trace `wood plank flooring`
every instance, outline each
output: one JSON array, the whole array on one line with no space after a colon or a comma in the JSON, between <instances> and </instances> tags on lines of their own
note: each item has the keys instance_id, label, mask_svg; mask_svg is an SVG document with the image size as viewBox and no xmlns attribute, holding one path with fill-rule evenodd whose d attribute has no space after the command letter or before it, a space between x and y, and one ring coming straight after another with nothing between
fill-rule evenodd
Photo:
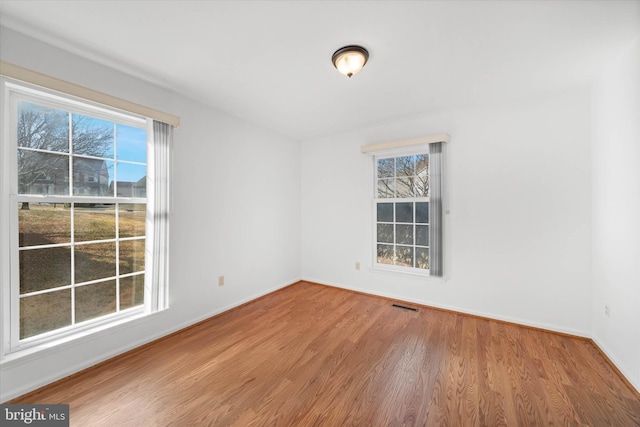
<instances>
[{"instance_id":1,"label":"wood plank flooring","mask_svg":"<svg viewBox=\"0 0 640 427\"><path fill-rule=\"evenodd\" d=\"M455 313L421 307L417 313L392 307L389 300L319 285L301 282L181 332L101 364L15 400L11 403L69 403L72 426L377 426L583 426L640 426L640 399L617 374L590 341Z\"/></svg>"}]
</instances>

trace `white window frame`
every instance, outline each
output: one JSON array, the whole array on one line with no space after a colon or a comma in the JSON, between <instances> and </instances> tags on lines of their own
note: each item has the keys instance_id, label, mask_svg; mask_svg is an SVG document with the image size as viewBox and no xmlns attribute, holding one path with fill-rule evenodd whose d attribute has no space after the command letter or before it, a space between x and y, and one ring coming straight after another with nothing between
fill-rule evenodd
<instances>
[{"instance_id":1,"label":"white window frame","mask_svg":"<svg viewBox=\"0 0 640 427\"><path fill-rule=\"evenodd\" d=\"M0 360L11 358L36 351L145 316L166 308L166 303L158 305L152 302L157 299L151 292L165 293L166 289L153 286L154 275L151 245L153 232L153 180L148 179L147 198L113 196L108 198L83 196L51 196L19 195L17 173L17 134L14 128L16 113L17 98L41 105L46 105L130 126L147 129L147 155L153 152L151 148L153 127L151 119L135 114L125 112L10 78L1 77L0 103L4 112L0 117L0 126L2 130L2 142L0 146L0 165L2 169L0 176L0 243L0 306L2 310L2 339L0 343ZM19 266L18 247L18 213L16 208L19 201L67 203L72 202L95 203L147 203L145 241L144 304L24 339L19 340ZM147 164L148 176L153 173L148 157Z\"/></svg>"},{"instance_id":2,"label":"white window frame","mask_svg":"<svg viewBox=\"0 0 640 427\"><path fill-rule=\"evenodd\" d=\"M386 264L377 262L377 249L378 243L377 228L377 207L379 203L395 203L410 202L414 203L421 202L429 202L429 197L391 198L378 198L378 185L377 166L378 160L392 158L423 154L429 155L429 149L428 145L419 145L421 146L401 149L387 150L374 153L373 157L373 188L372 211L372 265L374 269L392 271L406 273L421 276L429 276L429 269ZM394 241L393 246L396 247L395 238L396 233L394 229ZM415 248L415 240L413 245L407 245ZM411 224L415 226L415 218ZM430 227L430 223L425 224ZM415 238L415 228L414 230L414 240Z\"/></svg>"}]
</instances>

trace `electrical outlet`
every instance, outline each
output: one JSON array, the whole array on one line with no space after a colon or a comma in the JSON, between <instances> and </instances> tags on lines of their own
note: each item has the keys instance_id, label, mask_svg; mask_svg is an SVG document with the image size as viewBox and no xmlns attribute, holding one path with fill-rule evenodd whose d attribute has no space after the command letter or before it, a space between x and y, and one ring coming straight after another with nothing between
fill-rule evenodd
<instances>
[{"instance_id":1,"label":"electrical outlet","mask_svg":"<svg viewBox=\"0 0 640 427\"><path fill-rule=\"evenodd\" d=\"M360 270L360 262L356 262L355 264L355 268L356 270Z\"/></svg>"},{"instance_id":2,"label":"electrical outlet","mask_svg":"<svg viewBox=\"0 0 640 427\"><path fill-rule=\"evenodd\" d=\"M610 313L609 306L607 305L604 306L604 311L606 316L609 317Z\"/></svg>"},{"instance_id":3,"label":"electrical outlet","mask_svg":"<svg viewBox=\"0 0 640 427\"><path fill-rule=\"evenodd\" d=\"M218 286L220 287L224 286L224 276L219 276L218 279Z\"/></svg>"}]
</instances>

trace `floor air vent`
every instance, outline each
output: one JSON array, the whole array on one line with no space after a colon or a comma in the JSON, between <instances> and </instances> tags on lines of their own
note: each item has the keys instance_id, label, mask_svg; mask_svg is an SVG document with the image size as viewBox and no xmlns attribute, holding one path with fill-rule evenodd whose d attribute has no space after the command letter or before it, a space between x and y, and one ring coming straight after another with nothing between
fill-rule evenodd
<instances>
[{"instance_id":1,"label":"floor air vent","mask_svg":"<svg viewBox=\"0 0 640 427\"><path fill-rule=\"evenodd\" d=\"M395 307L399 308L416 312L419 310L416 308L406 306L393 303L392 306Z\"/></svg>"}]
</instances>

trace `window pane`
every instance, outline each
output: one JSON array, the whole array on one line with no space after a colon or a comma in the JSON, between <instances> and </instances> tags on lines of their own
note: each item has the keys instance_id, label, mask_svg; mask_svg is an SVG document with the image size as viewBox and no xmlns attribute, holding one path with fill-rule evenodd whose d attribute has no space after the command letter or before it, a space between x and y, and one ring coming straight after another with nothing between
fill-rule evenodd
<instances>
[{"instance_id":1,"label":"window pane","mask_svg":"<svg viewBox=\"0 0 640 427\"><path fill-rule=\"evenodd\" d=\"M387 264L394 265L394 253L392 245L385 245L377 244L377 263Z\"/></svg>"},{"instance_id":2,"label":"window pane","mask_svg":"<svg viewBox=\"0 0 640 427\"><path fill-rule=\"evenodd\" d=\"M416 156L416 175L415 188L417 197L429 197L429 158L428 154L422 154Z\"/></svg>"},{"instance_id":3,"label":"window pane","mask_svg":"<svg viewBox=\"0 0 640 427\"><path fill-rule=\"evenodd\" d=\"M144 270L145 260L145 240L143 239L136 240L122 241L120 243L120 274L125 274Z\"/></svg>"},{"instance_id":4,"label":"window pane","mask_svg":"<svg viewBox=\"0 0 640 427\"><path fill-rule=\"evenodd\" d=\"M75 282L78 283L116 276L116 242L109 242L107 243L102 243L79 245L75 247Z\"/></svg>"},{"instance_id":5,"label":"window pane","mask_svg":"<svg viewBox=\"0 0 640 427\"><path fill-rule=\"evenodd\" d=\"M415 156L416 168L416 175L419 176L428 174L429 161L429 157L428 154L420 154Z\"/></svg>"},{"instance_id":6,"label":"window pane","mask_svg":"<svg viewBox=\"0 0 640 427\"><path fill-rule=\"evenodd\" d=\"M120 309L122 310L139 305L144 304L144 273L139 275L131 276L120 279Z\"/></svg>"},{"instance_id":7,"label":"window pane","mask_svg":"<svg viewBox=\"0 0 640 427\"><path fill-rule=\"evenodd\" d=\"M117 176L116 189L118 197L146 197L146 166L123 163L118 163L116 172Z\"/></svg>"},{"instance_id":8,"label":"window pane","mask_svg":"<svg viewBox=\"0 0 640 427\"><path fill-rule=\"evenodd\" d=\"M391 178L387 179L379 179L377 182L377 198L391 198L395 197L395 179Z\"/></svg>"},{"instance_id":9,"label":"window pane","mask_svg":"<svg viewBox=\"0 0 640 427\"><path fill-rule=\"evenodd\" d=\"M103 160L73 157L73 175L74 195L95 196L113 196L113 162Z\"/></svg>"},{"instance_id":10,"label":"window pane","mask_svg":"<svg viewBox=\"0 0 640 427\"><path fill-rule=\"evenodd\" d=\"M428 223L429 221L429 203L427 202L417 202L415 207L416 223Z\"/></svg>"},{"instance_id":11,"label":"window pane","mask_svg":"<svg viewBox=\"0 0 640 427\"><path fill-rule=\"evenodd\" d=\"M407 177L403 178L397 178L397 198L410 198L415 196L414 191L414 177Z\"/></svg>"},{"instance_id":12,"label":"window pane","mask_svg":"<svg viewBox=\"0 0 640 427\"><path fill-rule=\"evenodd\" d=\"M427 269L429 269L429 249L427 248L416 248L416 268Z\"/></svg>"},{"instance_id":13,"label":"window pane","mask_svg":"<svg viewBox=\"0 0 640 427\"><path fill-rule=\"evenodd\" d=\"M429 246L429 226L427 225L416 225L416 245L425 246Z\"/></svg>"},{"instance_id":14,"label":"window pane","mask_svg":"<svg viewBox=\"0 0 640 427\"><path fill-rule=\"evenodd\" d=\"M114 159L114 123L107 121L79 114L73 114L72 127L72 137L73 153L76 154Z\"/></svg>"},{"instance_id":15,"label":"window pane","mask_svg":"<svg viewBox=\"0 0 640 427\"><path fill-rule=\"evenodd\" d=\"M59 195L69 195L69 155L50 153L44 153L18 149L18 190L20 194Z\"/></svg>"},{"instance_id":16,"label":"window pane","mask_svg":"<svg viewBox=\"0 0 640 427\"><path fill-rule=\"evenodd\" d=\"M75 317L76 322L81 322L108 314L116 311L116 280L77 287L75 290L75 308L76 312Z\"/></svg>"},{"instance_id":17,"label":"window pane","mask_svg":"<svg viewBox=\"0 0 640 427\"><path fill-rule=\"evenodd\" d=\"M389 178L394 177L394 173L395 165L394 158L389 158L385 159L379 159L377 162L377 178Z\"/></svg>"},{"instance_id":18,"label":"window pane","mask_svg":"<svg viewBox=\"0 0 640 427\"><path fill-rule=\"evenodd\" d=\"M57 247L55 248L48 248L19 251L20 294L23 294L72 284L71 283L71 252L70 247Z\"/></svg>"},{"instance_id":19,"label":"window pane","mask_svg":"<svg viewBox=\"0 0 640 427\"><path fill-rule=\"evenodd\" d=\"M405 156L401 157L396 157L396 174L398 177L405 176L411 176L415 175L415 156Z\"/></svg>"},{"instance_id":20,"label":"window pane","mask_svg":"<svg viewBox=\"0 0 640 427\"><path fill-rule=\"evenodd\" d=\"M377 203L377 222L393 222L394 218L394 203Z\"/></svg>"},{"instance_id":21,"label":"window pane","mask_svg":"<svg viewBox=\"0 0 640 427\"><path fill-rule=\"evenodd\" d=\"M409 267L413 267L413 257L414 251L413 247L396 246L396 265Z\"/></svg>"},{"instance_id":22,"label":"window pane","mask_svg":"<svg viewBox=\"0 0 640 427\"><path fill-rule=\"evenodd\" d=\"M24 203L18 204L19 231L19 247L63 243L70 243L71 225L70 209L62 203L57 204L41 203Z\"/></svg>"},{"instance_id":23,"label":"window pane","mask_svg":"<svg viewBox=\"0 0 640 427\"><path fill-rule=\"evenodd\" d=\"M67 289L23 298L20 299L20 339L26 338L67 326L71 324L71 289Z\"/></svg>"},{"instance_id":24,"label":"window pane","mask_svg":"<svg viewBox=\"0 0 640 427\"><path fill-rule=\"evenodd\" d=\"M17 117L18 121L17 128L18 146L42 150L62 152L67 153L69 150L69 113L65 111L49 107L42 106L22 101L17 101Z\"/></svg>"},{"instance_id":25,"label":"window pane","mask_svg":"<svg viewBox=\"0 0 640 427\"><path fill-rule=\"evenodd\" d=\"M119 124L116 125L117 138L117 148L116 159L123 160L145 163L147 162L146 141L146 130Z\"/></svg>"},{"instance_id":26,"label":"window pane","mask_svg":"<svg viewBox=\"0 0 640 427\"><path fill-rule=\"evenodd\" d=\"M416 197L430 197L429 184L429 178L428 174L422 174L424 175L419 175L415 177L414 184L414 188Z\"/></svg>"},{"instance_id":27,"label":"window pane","mask_svg":"<svg viewBox=\"0 0 640 427\"><path fill-rule=\"evenodd\" d=\"M396 203L396 222L407 223L413 223L413 202L407 202L405 203Z\"/></svg>"},{"instance_id":28,"label":"window pane","mask_svg":"<svg viewBox=\"0 0 640 427\"><path fill-rule=\"evenodd\" d=\"M394 243L393 224L377 224L377 241L383 243Z\"/></svg>"},{"instance_id":29,"label":"window pane","mask_svg":"<svg viewBox=\"0 0 640 427\"><path fill-rule=\"evenodd\" d=\"M145 236L146 218L146 204L119 204L119 237L140 237Z\"/></svg>"},{"instance_id":30,"label":"window pane","mask_svg":"<svg viewBox=\"0 0 640 427\"><path fill-rule=\"evenodd\" d=\"M414 240L413 231L413 225L395 225L396 233L396 243L401 244L407 244L412 245Z\"/></svg>"},{"instance_id":31,"label":"window pane","mask_svg":"<svg viewBox=\"0 0 640 427\"><path fill-rule=\"evenodd\" d=\"M74 203L74 237L76 242L86 241L116 239L116 227L115 204L88 204Z\"/></svg>"}]
</instances>

